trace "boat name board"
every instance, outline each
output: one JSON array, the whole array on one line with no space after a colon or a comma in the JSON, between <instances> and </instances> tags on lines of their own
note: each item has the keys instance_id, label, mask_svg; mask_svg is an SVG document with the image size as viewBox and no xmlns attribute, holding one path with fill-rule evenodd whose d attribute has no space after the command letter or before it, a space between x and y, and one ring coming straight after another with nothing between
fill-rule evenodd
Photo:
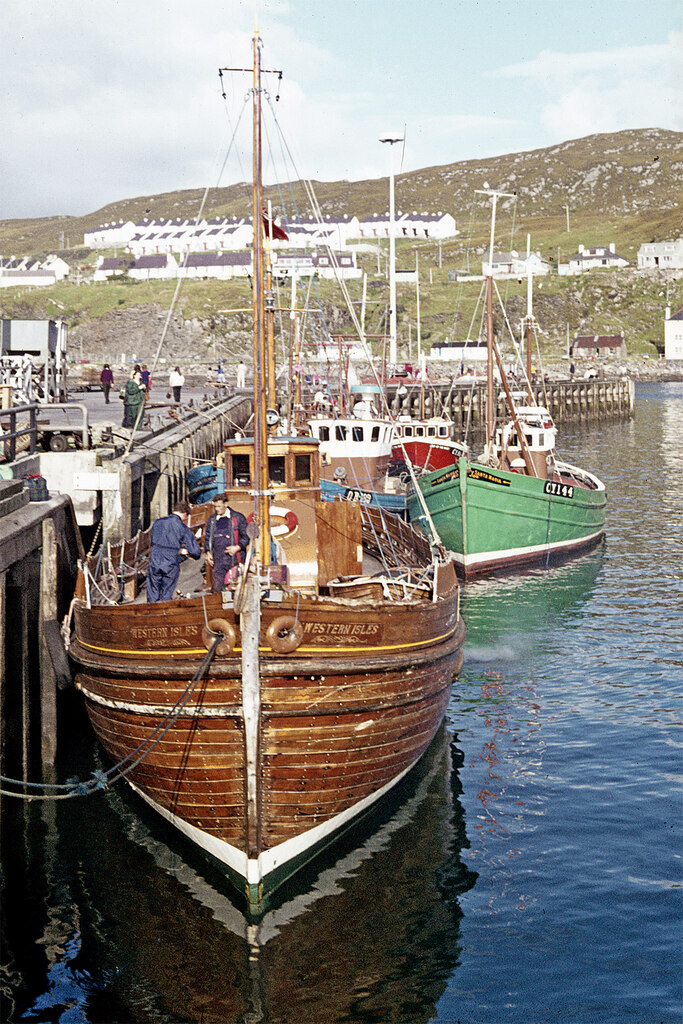
<instances>
[{"instance_id":1,"label":"boat name board","mask_svg":"<svg viewBox=\"0 0 683 1024\"><path fill-rule=\"evenodd\" d=\"M544 492L551 495L560 496L567 498L573 498L574 494L574 486L554 481L546 481L544 485Z\"/></svg>"},{"instance_id":2,"label":"boat name board","mask_svg":"<svg viewBox=\"0 0 683 1024\"><path fill-rule=\"evenodd\" d=\"M359 502L368 505L372 503L372 492L358 489L353 489L347 488L344 495L344 500L355 502Z\"/></svg>"},{"instance_id":3,"label":"boat name board","mask_svg":"<svg viewBox=\"0 0 683 1024\"><path fill-rule=\"evenodd\" d=\"M133 639L146 641L150 647L161 646L190 647L199 635L199 628L195 625L187 624L185 625L166 625L142 627L132 627L131 632Z\"/></svg>"},{"instance_id":4,"label":"boat name board","mask_svg":"<svg viewBox=\"0 0 683 1024\"><path fill-rule=\"evenodd\" d=\"M472 479L500 485L510 487L511 481L505 478L501 478L490 472L479 467L468 467L467 476Z\"/></svg>"},{"instance_id":5,"label":"boat name board","mask_svg":"<svg viewBox=\"0 0 683 1024\"><path fill-rule=\"evenodd\" d=\"M379 623L375 622L342 623L338 622L309 622L304 624L304 635L313 637L317 640L326 637L348 636L357 639L374 639L380 634L381 628Z\"/></svg>"},{"instance_id":6,"label":"boat name board","mask_svg":"<svg viewBox=\"0 0 683 1024\"><path fill-rule=\"evenodd\" d=\"M430 484L432 487L441 485L459 477L459 467L456 465L437 477L435 477L430 480Z\"/></svg>"}]
</instances>

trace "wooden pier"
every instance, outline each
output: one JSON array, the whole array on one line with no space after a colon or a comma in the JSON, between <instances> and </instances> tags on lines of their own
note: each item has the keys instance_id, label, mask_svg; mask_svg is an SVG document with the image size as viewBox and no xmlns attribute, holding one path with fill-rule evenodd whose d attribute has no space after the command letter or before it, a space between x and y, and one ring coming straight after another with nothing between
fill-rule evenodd
<instances>
[{"instance_id":1,"label":"wooden pier","mask_svg":"<svg viewBox=\"0 0 683 1024\"><path fill-rule=\"evenodd\" d=\"M631 419L634 413L635 385L629 377L552 381L535 385L533 389L538 403L546 407L558 425L569 423L578 424ZM479 378L472 378L471 382L462 381L452 384L425 384L424 389L418 381L413 380L388 387L388 401L394 414L418 417L423 404L425 416L446 415L458 425L463 435L468 431L478 433L484 428L486 419L486 381ZM497 416L505 417L505 395L501 392L498 397ZM517 390L513 381L510 390Z\"/></svg>"}]
</instances>

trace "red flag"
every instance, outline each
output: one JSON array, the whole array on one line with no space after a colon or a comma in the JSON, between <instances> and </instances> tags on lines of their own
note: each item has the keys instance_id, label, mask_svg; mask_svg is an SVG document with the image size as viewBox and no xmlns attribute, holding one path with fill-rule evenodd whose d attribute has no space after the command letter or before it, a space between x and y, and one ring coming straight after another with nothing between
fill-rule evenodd
<instances>
[{"instance_id":1,"label":"red flag","mask_svg":"<svg viewBox=\"0 0 683 1024\"><path fill-rule=\"evenodd\" d=\"M272 238L274 240L289 240L289 237L284 230L277 225L274 221L269 221L268 217L264 214L263 217L263 224L265 233L267 238Z\"/></svg>"}]
</instances>

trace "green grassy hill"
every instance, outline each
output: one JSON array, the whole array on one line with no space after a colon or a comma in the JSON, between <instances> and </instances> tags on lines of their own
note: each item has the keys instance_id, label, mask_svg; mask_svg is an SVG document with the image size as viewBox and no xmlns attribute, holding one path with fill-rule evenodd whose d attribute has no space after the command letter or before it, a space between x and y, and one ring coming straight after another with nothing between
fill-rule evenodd
<instances>
[{"instance_id":1,"label":"green grassy hill","mask_svg":"<svg viewBox=\"0 0 683 1024\"><path fill-rule=\"evenodd\" d=\"M485 199L474 192L486 182L517 197L500 203L496 243L498 250L526 250L527 242L552 263L564 262L583 245L615 243L616 251L634 263L641 243L683 236L683 133L646 129L591 136L544 149L423 169L396 176L396 211L451 212L460 234L443 242L397 242L397 266L414 268L417 254L420 267L420 327L425 350L436 340L457 339L479 333L475 309L480 287L476 282L449 284L448 270L468 268L478 274L488 242L490 212ZM550 354L566 351L567 333L614 333L623 329L630 352L652 355L663 338L662 320L667 300L674 309L683 305L682 281L665 282L663 276L598 271L578 279L553 277L537 283L534 310L544 332L542 342ZM87 286L70 281L50 289L0 289L0 313L3 317L64 316L87 357L102 358L130 348L132 335L141 358L151 358L175 290L175 282L125 282ZM113 220L195 216L204 190L196 189L116 201L87 216L0 221L0 254L41 256L58 251L85 278L98 254L83 248L83 232ZM248 282L210 282L184 283L169 336L169 358L209 358L224 346L228 353L250 346L247 319L222 312L250 304ZM323 215L366 215L386 211L389 202L387 178L356 182L313 183ZM386 330L386 241L382 254L367 254L360 259L369 281L366 329L371 334ZM210 191L204 216L250 216L251 186L243 183ZM401 284L398 291L399 338L406 356L415 340L417 315L415 287ZM319 281L313 293L338 332L351 330L350 319L341 308L337 285ZM515 326L524 310L523 285L503 282L509 317ZM290 189L303 216L308 214L303 185L297 181ZM280 209L280 192L265 188L265 199L272 199L275 213L291 218L291 211ZM360 284L351 288L353 300L360 302Z\"/></svg>"}]
</instances>

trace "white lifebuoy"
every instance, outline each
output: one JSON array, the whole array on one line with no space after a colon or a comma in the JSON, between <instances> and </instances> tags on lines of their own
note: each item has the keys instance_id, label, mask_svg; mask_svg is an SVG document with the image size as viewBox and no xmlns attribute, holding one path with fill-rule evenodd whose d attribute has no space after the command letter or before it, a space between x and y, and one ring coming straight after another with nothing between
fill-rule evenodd
<instances>
[{"instance_id":1,"label":"white lifebuoy","mask_svg":"<svg viewBox=\"0 0 683 1024\"><path fill-rule=\"evenodd\" d=\"M281 538L291 536L296 530L298 526L298 518L294 512L283 507L271 505L269 512L271 519L271 526L270 531L272 536ZM273 524L273 518L282 520L281 522Z\"/></svg>"}]
</instances>

